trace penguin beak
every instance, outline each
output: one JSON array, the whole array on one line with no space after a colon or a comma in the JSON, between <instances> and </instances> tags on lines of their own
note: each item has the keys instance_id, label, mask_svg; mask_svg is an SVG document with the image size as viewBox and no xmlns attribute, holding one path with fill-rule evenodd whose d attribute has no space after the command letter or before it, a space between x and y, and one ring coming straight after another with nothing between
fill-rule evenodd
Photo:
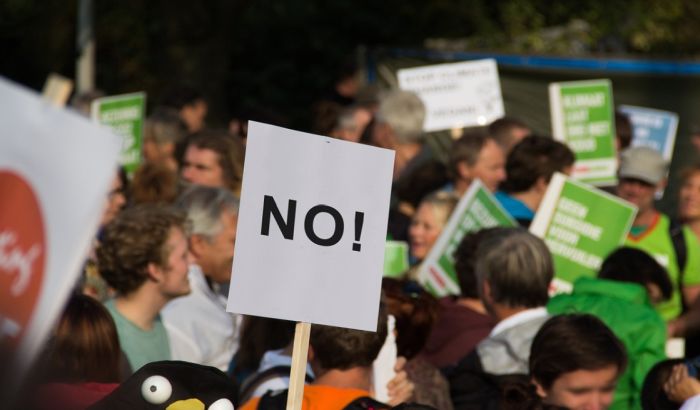
<instances>
[{"instance_id":1,"label":"penguin beak","mask_svg":"<svg viewBox=\"0 0 700 410\"><path fill-rule=\"evenodd\" d=\"M205 410L205 406L204 403L197 399L191 398L193 399L181 400L177 401L169 405L165 410Z\"/></svg>"}]
</instances>

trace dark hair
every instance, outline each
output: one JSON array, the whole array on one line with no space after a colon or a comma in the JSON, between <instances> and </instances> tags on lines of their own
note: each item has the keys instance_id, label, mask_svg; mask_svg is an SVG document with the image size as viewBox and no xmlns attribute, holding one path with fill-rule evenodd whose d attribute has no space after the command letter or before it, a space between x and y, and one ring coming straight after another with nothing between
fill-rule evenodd
<instances>
[{"instance_id":1,"label":"dark hair","mask_svg":"<svg viewBox=\"0 0 700 410\"><path fill-rule=\"evenodd\" d=\"M202 149L207 149L217 153L218 163L222 170L224 180L227 188L236 193L241 189L243 171L245 152L245 148L240 138L232 135L225 130L205 129L188 136L185 151L187 147L192 146Z\"/></svg>"},{"instance_id":2,"label":"dark hair","mask_svg":"<svg viewBox=\"0 0 700 410\"><path fill-rule=\"evenodd\" d=\"M233 364L234 364L232 376L241 383L248 376L258 370L262 358L266 351L281 349L287 346L293 341L295 329L295 322L284 320L246 315L243 319L241 328L239 348L235 354Z\"/></svg>"},{"instance_id":3,"label":"dark hair","mask_svg":"<svg viewBox=\"0 0 700 410\"><path fill-rule=\"evenodd\" d=\"M458 282L462 296L468 298L478 298L479 294L477 282L476 266L477 250L480 243L494 228L487 228L475 232L471 232L465 235L458 246L453 255L454 261L454 265L457 276Z\"/></svg>"},{"instance_id":4,"label":"dark hair","mask_svg":"<svg viewBox=\"0 0 700 410\"><path fill-rule=\"evenodd\" d=\"M615 116L615 127L616 137L618 141L619 149L621 151L629 147L633 138L633 128L630 120L628 115L623 112L616 110L614 114Z\"/></svg>"},{"instance_id":5,"label":"dark hair","mask_svg":"<svg viewBox=\"0 0 700 410\"><path fill-rule=\"evenodd\" d=\"M664 390L663 386L668 380L672 372L674 366L684 363L684 359L668 359L657 363L650 369L645 378L641 392L641 401L642 409L647 410L678 410L679 404L670 400Z\"/></svg>"},{"instance_id":6,"label":"dark hair","mask_svg":"<svg viewBox=\"0 0 700 410\"><path fill-rule=\"evenodd\" d=\"M179 110L185 106L194 104L199 100L204 100L203 94L191 86L178 86L170 89L165 92L162 102L164 106L175 108Z\"/></svg>"},{"instance_id":7,"label":"dark hair","mask_svg":"<svg viewBox=\"0 0 700 410\"><path fill-rule=\"evenodd\" d=\"M373 363L382 347L387 336L387 315L384 308L380 306L377 332L370 332L323 325L315 325L311 326L310 343L313 349L314 359L324 370L338 369L345 370L355 367L368 367Z\"/></svg>"},{"instance_id":8,"label":"dark hair","mask_svg":"<svg viewBox=\"0 0 700 410\"><path fill-rule=\"evenodd\" d=\"M488 127L488 133L498 144L505 148L512 146L513 140L512 131L517 128L526 129L530 128L521 120L511 117L503 117L492 122Z\"/></svg>"},{"instance_id":9,"label":"dark hair","mask_svg":"<svg viewBox=\"0 0 700 410\"><path fill-rule=\"evenodd\" d=\"M549 389L559 377L566 373L582 370L598 370L612 365L616 367L620 376L624 372L627 362L626 350L623 344L601 320L592 315L586 314L566 314L553 317L547 321L537 333L532 343L529 364L530 377L545 389Z\"/></svg>"},{"instance_id":10,"label":"dark hair","mask_svg":"<svg viewBox=\"0 0 700 410\"><path fill-rule=\"evenodd\" d=\"M564 144L548 137L536 136L530 136L525 138L513 147L507 158L506 165L507 178L500 187L507 193L517 193L527 191L533 187L539 178L544 178L545 182L549 182L553 174L573 165L575 157L573 152Z\"/></svg>"},{"instance_id":11,"label":"dark hair","mask_svg":"<svg viewBox=\"0 0 700 410\"><path fill-rule=\"evenodd\" d=\"M118 383L121 379L120 361L121 351L116 327L110 314L102 304L88 296L75 294L69 300L58 323L56 329L45 350L45 357L46 373L49 381L66 382L87 382Z\"/></svg>"},{"instance_id":12,"label":"dark hair","mask_svg":"<svg viewBox=\"0 0 700 410\"><path fill-rule=\"evenodd\" d=\"M382 282L382 287L386 308L389 314L395 317L397 334L396 341L398 355L410 360L424 348L433 325L437 319L439 307L438 301L417 282L406 279L384 278Z\"/></svg>"},{"instance_id":13,"label":"dark hair","mask_svg":"<svg viewBox=\"0 0 700 410\"><path fill-rule=\"evenodd\" d=\"M489 138L487 133L482 128L466 129L461 137L452 143L449 154L449 172L453 178L459 177L459 171L458 167L460 163L465 162L471 167L475 165L479 158L480 153Z\"/></svg>"},{"instance_id":14,"label":"dark hair","mask_svg":"<svg viewBox=\"0 0 700 410\"><path fill-rule=\"evenodd\" d=\"M600 278L625 282L637 283L644 286L648 284L654 284L658 286L665 300L669 299L672 295L673 287L671 281L665 268L659 264L656 260L647 253L639 249L628 247L620 247L606 257L602 264L598 276Z\"/></svg>"},{"instance_id":15,"label":"dark hair","mask_svg":"<svg viewBox=\"0 0 700 410\"><path fill-rule=\"evenodd\" d=\"M179 228L186 232L186 218L184 213L163 205L141 204L123 211L111 222L105 228L101 243L97 249L98 268L100 273L110 286L123 295L129 294L140 287L148 278L147 267L151 262L164 268L167 264L168 255L172 251L166 244L172 228Z\"/></svg>"}]
</instances>

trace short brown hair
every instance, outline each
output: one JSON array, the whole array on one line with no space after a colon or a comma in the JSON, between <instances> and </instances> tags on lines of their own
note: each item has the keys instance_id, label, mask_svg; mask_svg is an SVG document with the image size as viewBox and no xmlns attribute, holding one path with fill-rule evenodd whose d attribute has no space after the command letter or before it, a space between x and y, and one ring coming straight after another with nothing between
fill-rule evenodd
<instances>
[{"instance_id":1,"label":"short brown hair","mask_svg":"<svg viewBox=\"0 0 700 410\"><path fill-rule=\"evenodd\" d=\"M128 294L139 288L147 279L147 266L152 263L163 267L167 265L167 258L171 249L165 246L172 228L178 228L186 232L186 218L184 213L164 205L142 204L133 207L122 212L105 228L101 243L97 250L98 267L101 274L110 286L123 295Z\"/></svg>"},{"instance_id":2,"label":"short brown hair","mask_svg":"<svg viewBox=\"0 0 700 410\"><path fill-rule=\"evenodd\" d=\"M179 181L177 173L164 165L145 162L135 171L131 187L131 194L130 196L134 204L147 203L160 203L169 204L174 202L178 195Z\"/></svg>"},{"instance_id":3,"label":"short brown hair","mask_svg":"<svg viewBox=\"0 0 700 410\"><path fill-rule=\"evenodd\" d=\"M216 153L218 158L218 164L222 170L224 180L227 188L236 193L240 192L242 180L245 152L245 148L240 138L232 135L225 130L218 130L206 129L188 136L187 147L193 146L199 149L207 149Z\"/></svg>"},{"instance_id":4,"label":"short brown hair","mask_svg":"<svg viewBox=\"0 0 700 410\"><path fill-rule=\"evenodd\" d=\"M539 178L543 178L548 183L555 172L561 172L566 168L573 165L575 158L574 154L568 146L549 137L537 136L529 136L518 142L507 156L506 169L507 178L501 185L501 189L508 193L517 193L527 191L533 187Z\"/></svg>"},{"instance_id":5,"label":"short brown hair","mask_svg":"<svg viewBox=\"0 0 700 410\"><path fill-rule=\"evenodd\" d=\"M320 325L311 326L310 344L313 348L314 358L324 370L332 369L345 370L355 367L368 367L373 363L382 347L387 336L387 314L382 306L379 312L378 328L376 333L351 329Z\"/></svg>"},{"instance_id":6,"label":"short brown hair","mask_svg":"<svg viewBox=\"0 0 700 410\"><path fill-rule=\"evenodd\" d=\"M449 155L449 170L453 178L459 177L458 165L465 161L470 167L475 165L479 158L481 151L489 139L488 134L482 129L471 129L465 131L462 136L452 144Z\"/></svg>"}]
</instances>

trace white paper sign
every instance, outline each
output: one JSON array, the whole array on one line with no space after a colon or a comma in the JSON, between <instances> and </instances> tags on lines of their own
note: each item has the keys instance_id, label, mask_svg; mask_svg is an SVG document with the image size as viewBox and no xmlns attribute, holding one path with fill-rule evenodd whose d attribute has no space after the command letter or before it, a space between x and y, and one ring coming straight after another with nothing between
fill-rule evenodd
<instances>
[{"instance_id":1,"label":"white paper sign","mask_svg":"<svg viewBox=\"0 0 700 410\"><path fill-rule=\"evenodd\" d=\"M227 308L230 312L366 330L376 331L394 156L392 151L285 129L250 121L234 260Z\"/></svg>"},{"instance_id":2,"label":"white paper sign","mask_svg":"<svg viewBox=\"0 0 700 410\"><path fill-rule=\"evenodd\" d=\"M505 115L496 61L492 59L435 65L398 70L399 87L403 90L412 91L419 95L426 107L427 113L424 128L426 132L480 125L485 125Z\"/></svg>"},{"instance_id":3,"label":"white paper sign","mask_svg":"<svg viewBox=\"0 0 700 410\"><path fill-rule=\"evenodd\" d=\"M3 353L10 352L22 371L41 347L77 278L91 241L94 237L105 203L109 186L115 174L120 143L118 138L77 114L57 108L42 100L39 95L0 78L0 122L4 126L5 137L0 139L0 345ZM11 367L5 363L2 370L7 370Z\"/></svg>"}]
</instances>

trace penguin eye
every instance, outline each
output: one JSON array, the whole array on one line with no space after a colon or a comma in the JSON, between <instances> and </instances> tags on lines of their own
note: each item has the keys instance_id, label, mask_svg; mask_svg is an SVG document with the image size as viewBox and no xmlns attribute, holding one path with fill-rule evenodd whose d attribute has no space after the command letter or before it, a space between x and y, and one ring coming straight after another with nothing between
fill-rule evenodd
<instances>
[{"instance_id":1,"label":"penguin eye","mask_svg":"<svg viewBox=\"0 0 700 410\"><path fill-rule=\"evenodd\" d=\"M208 410L234 410L234 406L233 406L232 402L225 398L223 398L216 401L210 406L209 405Z\"/></svg>"},{"instance_id":2,"label":"penguin eye","mask_svg":"<svg viewBox=\"0 0 700 410\"><path fill-rule=\"evenodd\" d=\"M156 375L147 378L143 383L141 387L141 394L146 401L152 404L161 404L167 401L170 397L172 393L172 387L169 381L164 377Z\"/></svg>"}]
</instances>

